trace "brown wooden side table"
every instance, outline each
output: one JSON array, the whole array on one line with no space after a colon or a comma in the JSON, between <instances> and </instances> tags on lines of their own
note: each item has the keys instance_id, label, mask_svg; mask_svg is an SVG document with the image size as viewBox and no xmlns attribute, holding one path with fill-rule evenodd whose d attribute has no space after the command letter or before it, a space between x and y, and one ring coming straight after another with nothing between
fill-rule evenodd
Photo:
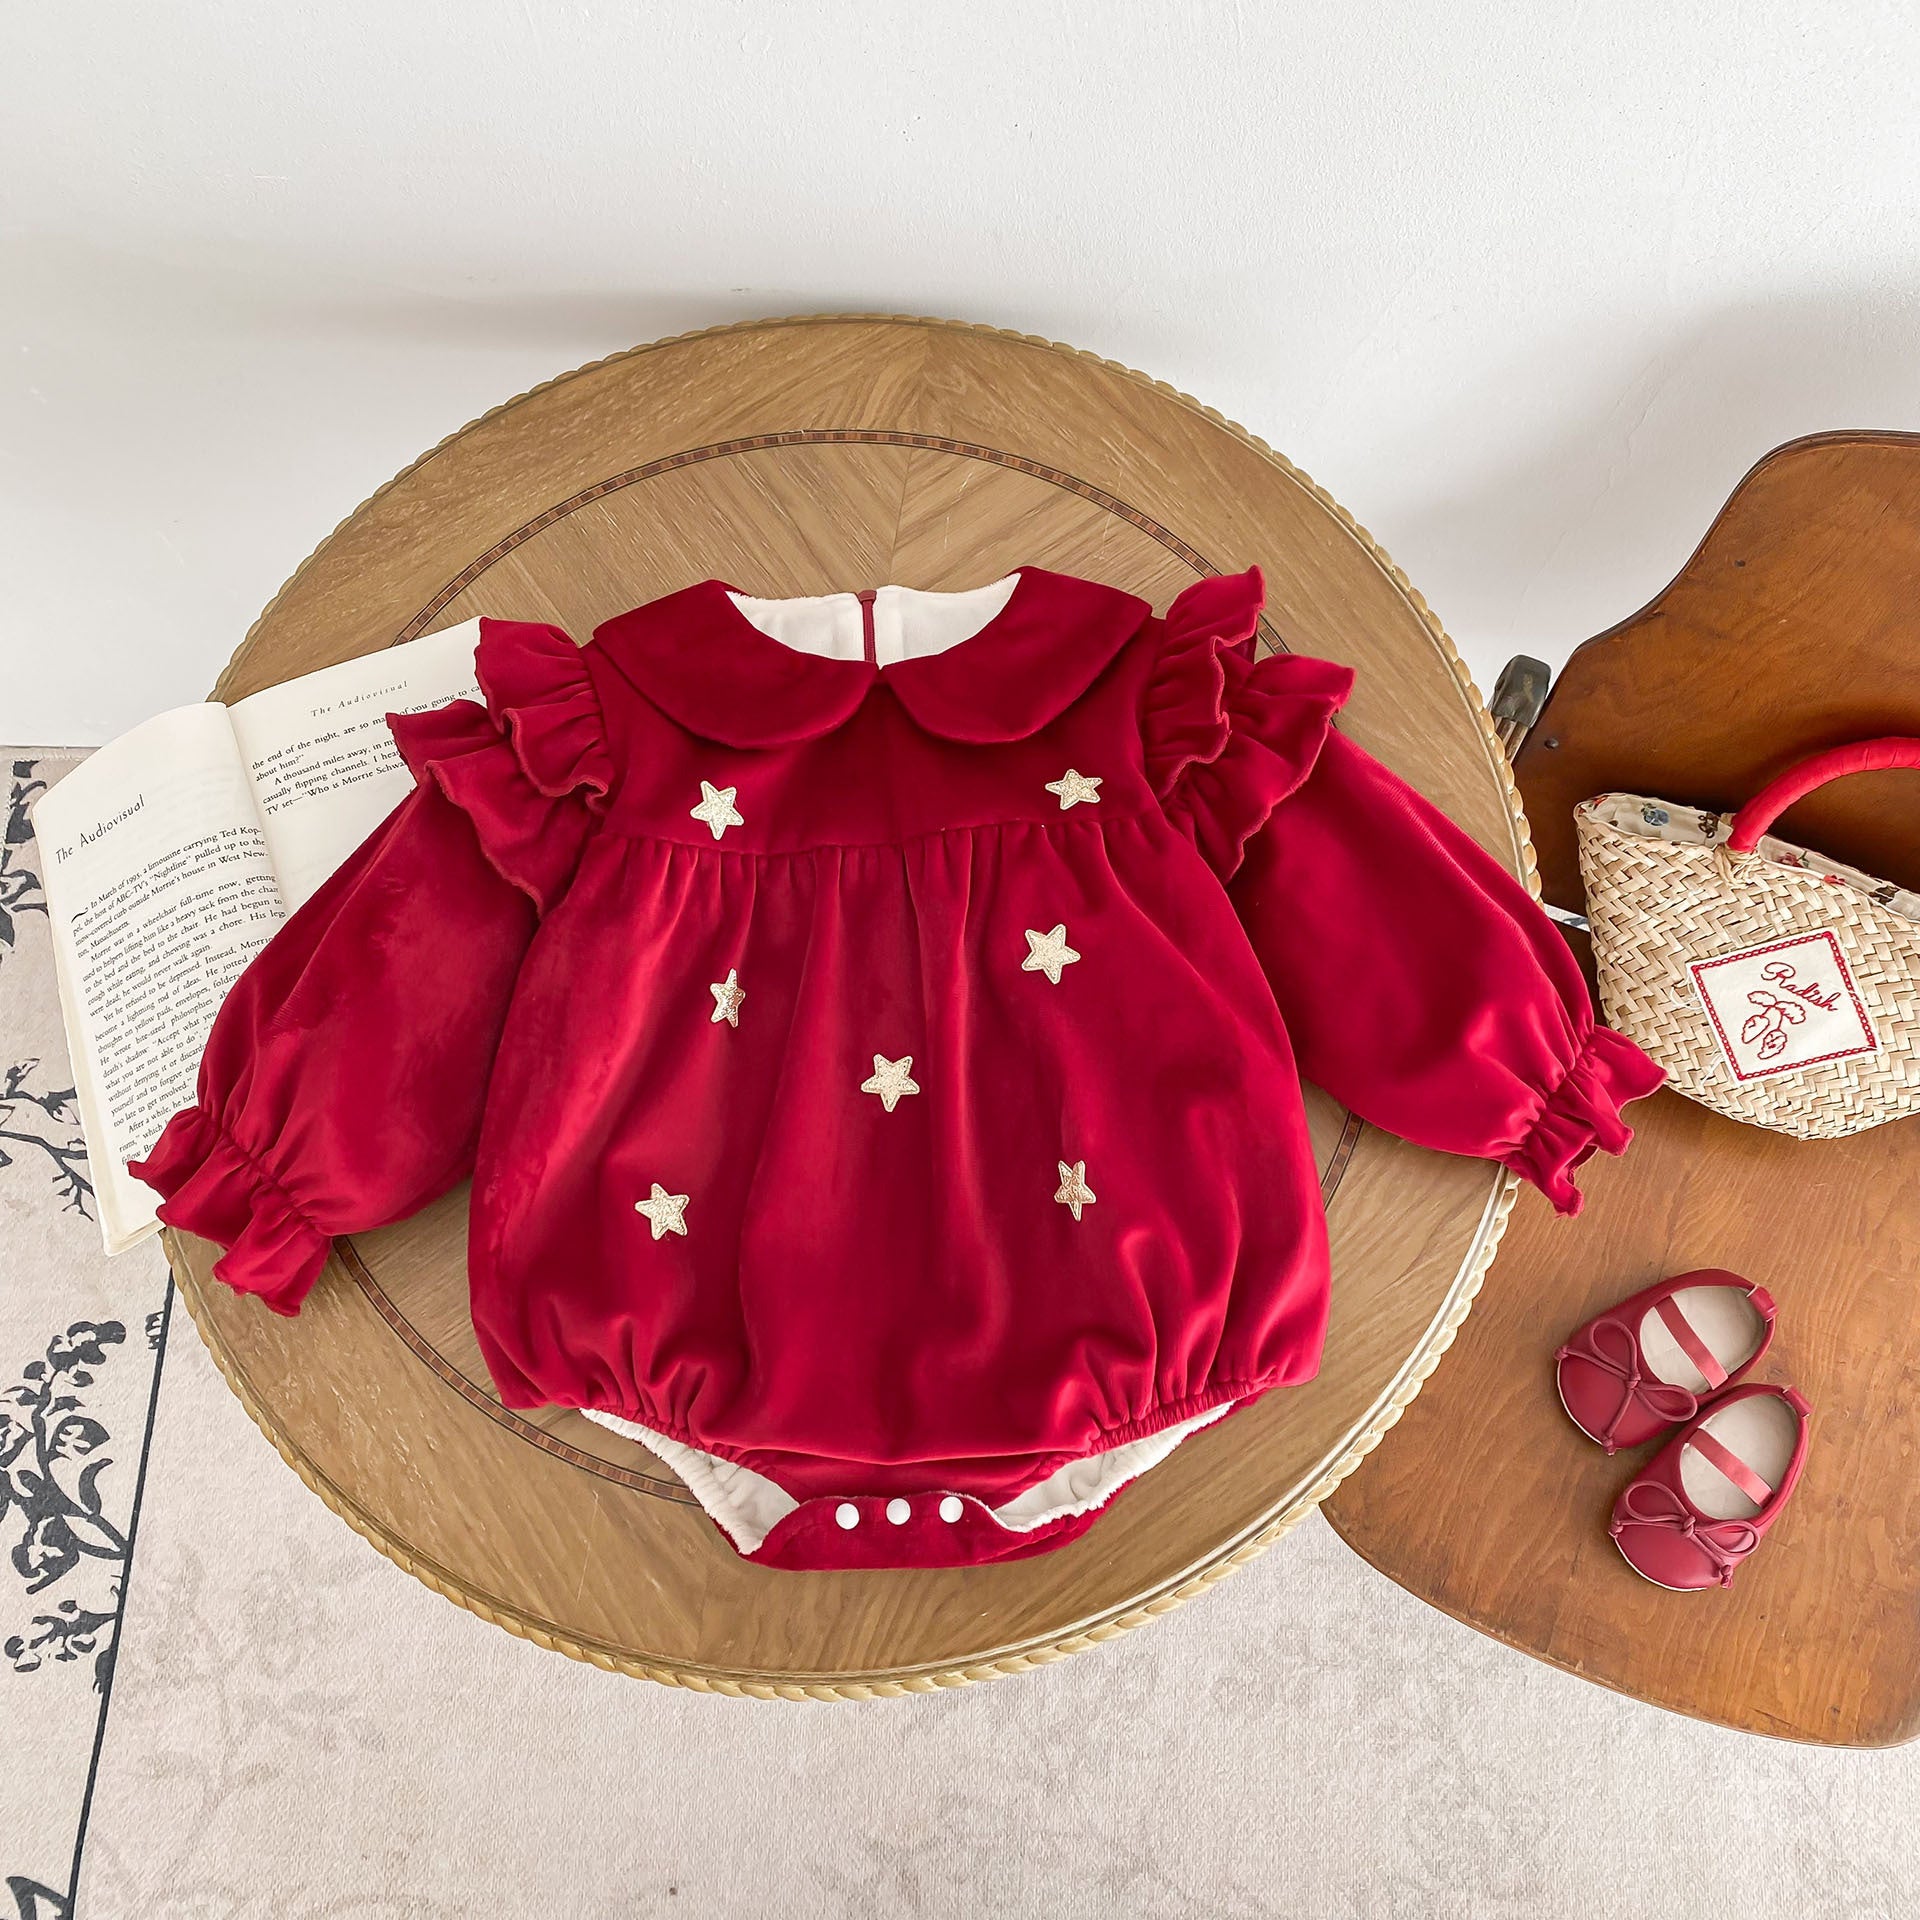
<instances>
[{"instance_id":1,"label":"brown wooden side table","mask_svg":"<svg viewBox=\"0 0 1920 1920\"><path fill-rule=\"evenodd\" d=\"M730 328L639 349L536 390L449 439L361 508L308 561L259 621L219 685L225 698L482 613L554 620L578 636L630 605L716 573L753 592L790 596L881 583L970 587L1028 561L1125 585L1160 606L1198 575L1260 563L1269 578L1268 638L1356 665L1360 686L1341 723L1441 804L1516 872L1528 865L1524 824L1492 728L1444 634L1404 579L1333 501L1269 450L1196 403L1132 372L1046 342L947 322L823 317ZM493 1396L467 1321L463 1193L394 1228L343 1243L297 1322L209 1282L213 1248L170 1235L175 1274L210 1349L253 1416L311 1487L384 1552L445 1595L519 1634L618 1671L740 1693L844 1697L927 1689L1019 1670L1109 1638L1176 1605L1268 1545L1347 1473L1412 1398L1464 1314L1505 1223L1513 1183L1487 1164L1423 1153L1366 1128L1321 1099L1312 1114L1335 1250L1333 1324L1321 1376L1205 1431L1122 1495L1098 1527L1060 1552L1000 1566L945 1572L794 1575L756 1567L734 1555L682 1487L642 1450L568 1412L510 1413Z\"/></svg>"},{"instance_id":2,"label":"brown wooden side table","mask_svg":"<svg viewBox=\"0 0 1920 1920\"><path fill-rule=\"evenodd\" d=\"M1920 1733L1920 1119L1909 1118L1842 1141L1802 1143L1736 1124L1664 1091L1631 1113L1639 1135L1624 1161L1588 1163L1586 1213L1566 1224L1524 1193L1496 1265L1454 1354L1372 1462L1327 1504L1332 1524L1371 1563L1435 1606L1544 1660L1658 1704L1745 1729L1836 1745L1890 1745ZM1681 575L1648 608L1576 651L1516 758L1549 903L1581 909L1571 808L1596 791L1622 790L1728 808L1814 748L1884 733L1920 734L1920 436L1828 434L1782 446L1746 477ZM1758 1377L1796 1382L1815 1406L1807 1472L1792 1506L1729 1591L1676 1596L1639 1579L1616 1553L1604 1528L1616 1492L1652 1448L1610 1460L1569 1425L1552 1391L1552 1350L1588 1314L1663 1275L1705 1265L1729 1267L1768 1287L1780 1305L1777 1339ZM1879 774L1838 783L1786 814L1777 832L1880 876L1920 887L1920 778Z\"/></svg>"}]
</instances>

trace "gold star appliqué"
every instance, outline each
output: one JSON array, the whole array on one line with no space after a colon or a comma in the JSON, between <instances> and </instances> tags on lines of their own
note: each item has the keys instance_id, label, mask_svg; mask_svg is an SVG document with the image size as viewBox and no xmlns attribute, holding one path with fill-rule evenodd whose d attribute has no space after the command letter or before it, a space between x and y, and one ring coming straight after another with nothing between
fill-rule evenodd
<instances>
[{"instance_id":1,"label":"gold star appliqu\u00e9","mask_svg":"<svg viewBox=\"0 0 1920 1920\"><path fill-rule=\"evenodd\" d=\"M652 1239L657 1242L668 1233L686 1236L688 1232L683 1216L690 1197L685 1194L671 1194L655 1181L648 1199L635 1204L635 1210L648 1218Z\"/></svg>"},{"instance_id":2,"label":"gold star appliqu\u00e9","mask_svg":"<svg viewBox=\"0 0 1920 1920\"><path fill-rule=\"evenodd\" d=\"M729 827L744 825L744 820L733 804L738 790L736 786L718 789L703 778L700 783L702 792L701 802L690 809L690 817L700 820L710 828L715 841L719 841Z\"/></svg>"},{"instance_id":3,"label":"gold star appliqu\u00e9","mask_svg":"<svg viewBox=\"0 0 1920 1920\"><path fill-rule=\"evenodd\" d=\"M912 1055L891 1061L876 1053L873 1057L874 1073L860 1085L860 1092L878 1095L886 1111L891 1114L902 1097L920 1093L920 1086L911 1077Z\"/></svg>"},{"instance_id":4,"label":"gold star appliqu\u00e9","mask_svg":"<svg viewBox=\"0 0 1920 1920\"><path fill-rule=\"evenodd\" d=\"M1098 803L1101 797L1098 790L1103 777L1083 775L1070 767L1058 781L1045 783L1046 790L1058 796L1061 810L1065 811L1080 803Z\"/></svg>"},{"instance_id":5,"label":"gold star appliqu\u00e9","mask_svg":"<svg viewBox=\"0 0 1920 1920\"><path fill-rule=\"evenodd\" d=\"M1085 1178L1086 1162L1082 1160L1071 1165L1063 1161L1057 1162L1060 1184L1053 1198L1058 1203L1067 1206L1076 1222L1081 1220L1084 1207L1094 1203L1097 1197L1087 1184Z\"/></svg>"},{"instance_id":6,"label":"gold star appliqu\u00e9","mask_svg":"<svg viewBox=\"0 0 1920 1920\"><path fill-rule=\"evenodd\" d=\"M1021 970L1043 972L1052 984L1059 986L1065 966L1080 961L1082 955L1066 943L1064 923L1057 923L1047 934L1028 929L1023 933L1030 950L1021 963Z\"/></svg>"},{"instance_id":7,"label":"gold star appliqu\u00e9","mask_svg":"<svg viewBox=\"0 0 1920 1920\"><path fill-rule=\"evenodd\" d=\"M710 984L709 989L715 1003L709 1023L724 1022L737 1029L739 1022L739 1010L746 996L744 990L738 983L737 969L730 969L725 981Z\"/></svg>"}]
</instances>

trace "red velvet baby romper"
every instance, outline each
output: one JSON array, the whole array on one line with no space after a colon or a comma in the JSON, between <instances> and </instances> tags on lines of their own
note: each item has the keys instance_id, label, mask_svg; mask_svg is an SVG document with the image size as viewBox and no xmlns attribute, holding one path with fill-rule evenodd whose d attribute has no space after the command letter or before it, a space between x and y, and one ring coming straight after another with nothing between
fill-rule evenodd
<instances>
[{"instance_id":1,"label":"red velvet baby romper","mask_svg":"<svg viewBox=\"0 0 1920 1920\"><path fill-rule=\"evenodd\" d=\"M506 1405L573 1405L649 1446L683 1477L740 1552L783 1567L958 1564L1037 1552L1085 1530L1109 1497L1199 1426L1316 1370L1327 1316L1328 1243L1298 1085L1302 1072L1367 1119L1428 1147L1501 1160L1573 1212L1572 1169L1630 1138L1618 1110L1661 1078L1629 1041L1599 1027L1568 949L1520 885L1410 789L1330 727L1351 673L1310 657L1247 658L1263 594L1258 571L1199 582L1158 619L1138 597L1029 566L982 589L755 601L710 580L613 619L583 649L545 625L482 621L479 704L390 719L418 788L279 933L232 989L207 1045L197 1095L136 1170L164 1195L163 1219L228 1246L219 1277L294 1314L335 1236L400 1219L472 1174L469 1268L475 1331Z\"/></svg>"}]
</instances>

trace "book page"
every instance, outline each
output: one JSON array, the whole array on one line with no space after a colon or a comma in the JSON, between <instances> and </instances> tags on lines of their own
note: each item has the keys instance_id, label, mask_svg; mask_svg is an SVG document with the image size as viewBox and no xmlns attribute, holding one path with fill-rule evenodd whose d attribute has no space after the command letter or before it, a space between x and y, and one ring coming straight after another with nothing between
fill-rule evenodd
<instances>
[{"instance_id":1,"label":"book page","mask_svg":"<svg viewBox=\"0 0 1920 1920\"><path fill-rule=\"evenodd\" d=\"M289 912L298 908L407 795L414 785L383 718L387 712L415 713L460 698L479 698L474 659L478 620L335 665L249 696L230 708L233 732L253 783L273 862Z\"/></svg>"},{"instance_id":2,"label":"book page","mask_svg":"<svg viewBox=\"0 0 1920 1920\"><path fill-rule=\"evenodd\" d=\"M93 754L39 799L34 812L60 988L103 1237L112 1254L154 1230L156 1195L124 1167L148 1151L172 1113L193 1103L199 1061L217 1009L233 981L286 917L246 770L225 709L209 703L162 714Z\"/></svg>"}]
</instances>

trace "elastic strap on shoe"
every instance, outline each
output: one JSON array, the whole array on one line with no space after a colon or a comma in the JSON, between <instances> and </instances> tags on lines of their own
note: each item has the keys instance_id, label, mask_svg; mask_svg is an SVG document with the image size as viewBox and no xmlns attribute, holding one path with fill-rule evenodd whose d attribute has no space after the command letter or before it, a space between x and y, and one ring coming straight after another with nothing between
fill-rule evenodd
<instances>
[{"instance_id":1,"label":"elastic strap on shoe","mask_svg":"<svg viewBox=\"0 0 1920 1920\"><path fill-rule=\"evenodd\" d=\"M1687 1445L1699 1451L1704 1458L1757 1506L1764 1506L1775 1490L1771 1486L1703 1427L1688 1438Z\"/></svg>"},{"instance_id":2,"label":"elastic strap on shoe","mask_svg":"<svg viewBox=\"0 0 1920 1920\"><path fill-rule=\"evenodd\" d=\"M1660 1299L1655 1306L1655 1311L1682 1350L1708 1383L1709 1389L1717 1389L1725 1384L1728 1377L1726 1371L1688 1322L1671 1294Z\"/></svg>"}]
</instances>

